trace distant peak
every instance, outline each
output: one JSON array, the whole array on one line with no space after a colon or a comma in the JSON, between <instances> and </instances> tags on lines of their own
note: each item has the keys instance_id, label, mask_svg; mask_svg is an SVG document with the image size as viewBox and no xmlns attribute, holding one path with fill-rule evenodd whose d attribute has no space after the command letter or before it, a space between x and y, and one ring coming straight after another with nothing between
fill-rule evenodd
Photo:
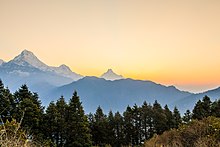
<instances>
[{"instance_id":1,"label":"distant peak","mask_svg":"<svg viewBox=\"0 0 220 147\"><path fill-rule=\"evenodd\" d=\"M27 67L25 66L32 67L36 68L42 71L53 72L61 76L73 79L73 80L77 80L84 77L76 73L72 72L72 71L69 67L64 64L63 64L58 67L56 67L50 66L44 63L40 60L39 60L37 56L36 56L30 51L26 49L24 49L20 54L16 56L13 60L9 61L9 62L17 65Z\"/></svg>"},{"instance_id":2,"label":"distant peak","mask_svg":"<svg viewBox=\"0 0 220 147\"><path fill-rule=\"evenodd\" d=\"M32 54L32 52L25 49L25 50L22 51L19 55L14 58L14 60L22 60L26 61L30 59L33 60L38 60L36 56L35 56L33 52Z\"/></svg>"},{"instance_id":3,"label":"distant peak","mask_svg":"<svg viewBox=\"0 0 220 147\"><path fill-rule=\"evenodd\" d=\"M32 53L32 52L26 49L25 49L21 52L24 53Z\"/></svg>"},{"instance_id":4,"label":"distant peak","mask_svg":"<svg viewBox=\"0 0 220 147\"><path fill-rule=\"evenodd\" d=\"M22 51L20 55L27 56L28 55L35 56L32 52L27 50L28 49L26 49Z\"/></svg>"},{"instance_id":5,"label":"distant peak","mask_svg":"<svg viewBox=\"0 0 220 147\"><path fill-rule=\"evenodd\" d=\"M39 69L43 70L47 70L48 66L38 59L32 52L27 50L26 48L25 50L24 50L17 56L12 60L9 62L12 62L18 65L22 65L23 66L27 65L27 64Z\"/></svg>"},{"instance_id":6,"label":"distant peak","mask_svg":"<svg viewBox=\"0 0 220 147\"><path fill-rule=\"evenodd\" d=\"M113 80L111 81L116 80L123 79L123 76L116 74L112 69L108 69L106 73L105 71L105 73L101 75L101 78L103 78L107 80Z\"/></svg>"},{"instance_id":7,"label":"distant peak","mask_svg":"<svg viewBox=\"0 0 220 147\"><path fill-rule=\"evenodd\" d=\"M69 67L67 65L63 64L59 66L60 69L65 70L70 70L71 71Z\"/></svg>"},{"instance_id":8,"label":"distant peak","mask_svg":"<svg viewBox=\"0 0 220 147\"><path fill-rule=\"evenodd\" d=\"M67 65L63 64L58 67L62 67L69 68Z\"/></svg>"},{"instance_id":9,"label":"distant peak","mask_svg":"<svg viewBox=\"0 0 220 147\"><path fill-rule=\"evenodd\" d=\"M110 73L114 73L112 69L108 69L107 72L107 73L112 72Z\"/></svg>"},{"instance_id":10,"label":"distant peak","mask_svg":"<svg viewBox=\"0 0 220 147\"><path fill-rule=\"evenodd\" d=\"M24 60L29 58L36 59L37 58L32 52L25 49L25 50L22 51L19 55L14 58L14 60L19 60L23 59Z\"/></svg>"}]
</instances>

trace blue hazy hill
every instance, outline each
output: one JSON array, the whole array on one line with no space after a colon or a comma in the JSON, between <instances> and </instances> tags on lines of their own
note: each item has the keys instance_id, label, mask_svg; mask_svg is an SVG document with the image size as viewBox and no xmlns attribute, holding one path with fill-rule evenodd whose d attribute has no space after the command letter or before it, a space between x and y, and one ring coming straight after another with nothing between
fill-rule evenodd
<instances>
[{"instance_id":1,"label":"blue hazy hill","mask_svg":"<svg viewBox=\"0 0 220 147\"><path fill-rule=\"evenodd\" d=\"M163 105L166 104L170 104L175 101L179 100L183 98L191 95L191 93L178 90L173 86L164 86L160 84L157 84L151 81L145 81L129 79L124 79L112 81L101 78L93 77L84 77L84 78L66 85L56 88L47 95L50 99L49 101L56 100L62 95L68 100L72 95L73 91L76 90L81 98L84 107L87 112L94 112L99 105L106 111L112 110L115 111L123 111L128 105L133 106L136 102L136 104L141 105L145 101L152 104L156 100Z\"/></svg>"}]
</instances>

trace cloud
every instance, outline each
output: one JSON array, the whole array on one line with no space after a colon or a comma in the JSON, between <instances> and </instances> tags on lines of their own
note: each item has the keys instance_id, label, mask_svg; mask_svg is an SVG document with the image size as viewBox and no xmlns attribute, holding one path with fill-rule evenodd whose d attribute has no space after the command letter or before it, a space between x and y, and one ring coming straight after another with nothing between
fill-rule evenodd
<instances>
[{"instance_id":1,"label":"cloud","mask_svg":"<svg viewBox=\"0 0 220 147\"><path fill-rule=\"evenodd\" d=\"M22 77L27 77L31 74L30 73L21 71L19 70L15 70L11 72L10 73L10 74L14 74L19 76Z\"/></svg>"}]
</instances>

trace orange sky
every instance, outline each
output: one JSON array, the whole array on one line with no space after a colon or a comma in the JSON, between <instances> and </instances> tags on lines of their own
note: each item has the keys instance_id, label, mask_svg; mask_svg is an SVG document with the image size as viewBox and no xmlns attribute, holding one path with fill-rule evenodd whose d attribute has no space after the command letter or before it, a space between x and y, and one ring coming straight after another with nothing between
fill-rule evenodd
<instances>
[{"instance_id":1,"label":"orange sky","mask_svg":"<svg viewBox=\"0 0 220 147\"><path fill-rule=\"evenodd\" d=\"M117 0L31 0L0 0L0 58L8 61L25 49L32 51L44 62L50 65L58 66L63 63L71 67L72 70L83 75L93 75L98 76L110 68L126 77L150 80L168 85L174 84L181 89L196 92L201 91L220 86L220 0Z\"/></svg>"}]
</instances>

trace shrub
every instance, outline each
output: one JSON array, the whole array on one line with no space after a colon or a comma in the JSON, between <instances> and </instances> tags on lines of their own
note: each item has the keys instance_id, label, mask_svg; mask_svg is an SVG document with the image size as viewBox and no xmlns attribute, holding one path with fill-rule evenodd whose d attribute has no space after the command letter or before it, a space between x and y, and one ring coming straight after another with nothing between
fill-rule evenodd
<instances>
[{"instance_id":1,"label":"shrub","mask_svg":"<svg viewBox=\"0 0 220 147\"><path fill-rule=\"evenodd\" d=\"M184 124L179 127L179 129L175 129L168 131L165 132L161 135L153 138L148 141L145 142L145 147L150 146L147 144L151 144L154 143L154 146L175 147L201 147L219 147L220 145L220 118L212 117L207 117L209 118L205 118L202 120L194 120L187 124Z\"/></svg>"},{"instance_id":2,"label":"shrub","mask_svg":"<svg viewBox=\"0 0 220 147\"><path fill-rule=\"evenodd\" d=\"M29 147L29 146L33 147L38 146L32 142L29 138L30 136L27 135L20 127L20 123L16 122L16 121L14 118L10 123L8 120L0 125L0 146L10 147L14 146L25 147Z\"/></svg>"}]
</instances>

